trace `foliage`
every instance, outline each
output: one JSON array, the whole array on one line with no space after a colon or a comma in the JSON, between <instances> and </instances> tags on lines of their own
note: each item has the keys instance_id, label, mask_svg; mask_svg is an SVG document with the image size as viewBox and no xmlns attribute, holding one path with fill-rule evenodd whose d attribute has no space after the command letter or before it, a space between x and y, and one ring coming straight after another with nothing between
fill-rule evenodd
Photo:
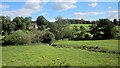
<instances>
[{"instance_id":1,"label":"foliage","mask_svg":"<svg viewBox=\"0 0 120 68\"><path fill-rule=\"evenodd\" d=\"M119 23L116 18L115 20L114 18L113 23L115 25L119 25Z\"/></svg>"},{"instance_id":2,"label":"foliage","mask_svg":"<svg viewBox=\"0 0 120 68\"><path fill-rule=\"evenodd\" d=\"M108 19L99 19L99 21L96 21L97 23L98 24L94 23L93 22L92 26L90 26L90 33L93 34L94 39L109 39L116 38L118 34L117 35L118 31L117 29L116 31L114 24Z\"/></svg>"},{"instance_id":3,"label":"foliage","mask_svg":"<svg viewBox=\"0 0 120 68\"><path fill-rule=\"evenodd\" d=\"M10 45L18 45L19 44L20 45L27 44L31 43L31 37L26 33L21 30L18 30L14 32L6 36L5 36L4 40L5 44Z\"/></svg>"},{"instance_id":4,"label":"foliage","mask_svg":"<svg viewBox=\"0 0 120 68\"><path fill-rule=\"evenodd\" d=\"M78 28L75 24L73 27L72 35L71 39L74 40L80 40L91 39L93 37L91 35L87 34L87 32L84 26L80 26L78 30Z\"/></svg>"},{"instance_id":5,"label":"foliage","mask_svg":"<svg viewBox=\"0 0 120 68\"><path fill-rule=\"evenodd\" d=\"M86 35L85 33L85 38L86 40L90 40L93 39L93 35L89 33L87 33Z\"/></svg>"},{"instance_id":6,"label":"foliage","mask_svg":"<svg viewBox=\"0 0 120 68\"><path fill-rule=\"evenodd\" d=\"M70 24L91 24L91 22L83 19L65 19L68 20Z\"/></svg>"},{"instance_id":7,"label":"foliage","mask_svg":"<svg viewBox=\"0 0 120 68\"><path fill-rule=\"evenodd\" d=\"M24 19L24 23L25 27L24 30L26 28L28 31L29 27L33 22L31 17L25 17Z\"/></svg>"},{"instance_id":8,"label":"foliage","mask_svg":"<svg viewBox=\"0 0 120 68\"><path fill-rule=\"evenodd\" d=\"M71 38L72 36L72 30L68 27L70 26L66 27L66 30L64 30L64 37L62 38Z\"/></svg>"},{"instance_id":9,"label":"foliage","mask_svg":"<svg viewBox=\"0 0 120 68\"><path fill-rule=\"evenodd\" d=\"M43 17L45 16L38 16L37 20L36 21L36 22L38 26L47 25L48 23L48 21Z\"/></svg>"},{"instance_id":10,"label":"foliage","mask_svg":"<svg viewBox=\"0 0 120 68\"><path fill-rule=\"evenodd\" d=\"M19 30L26 29L26 24L25 26L24 18L22 17L15 17L13 20L13 24L15 25L15 29L13 30L18 30L21 29Z\"/></svg>"},{"instance_id":11,"label":"foliage","mask_svg":"<svg viewBox=\"0 0 120 68\"><path fill-rule=\"evenodd\" d=\"M78 27L78 30L80 26L85 26L83 27L87 30L85 31L89 31L90 26L89 28L89 26L93 25L91 24L70 24L69 28L72 30L73 30L74 25Z\"/></svg>"},{"instance_id":12,"label":"foliage","mask_svg":"<svg viewBox=\"0 0 120 68\"><path fill-rule=\"evenodd\" d=\"M35 43L39 43L39 42L51 44L54 40L55 38L54 34L48 31L38 31L33 37L33 38L32 42Z\"/></svg>"},{"instance_id":13,"label":"foliage","mask_svg":"<svg viewBox=\"0 0 120 68\"><path fill-rule=\"evenodd\" d=\"M54 22L50 22L46 20L44 16L40 16L35 20L37 21L32 21L32 18L30 17L16 17L11 21L10 17L6 16L0 16L0 24L3 24L0 27L2 28L1 33L2 31L3 35L7 35L8 33L8 35L15 31L19 30L28 31L32 31L28 33L31 35L29 36L34 37L38 33L39 35L39 31L36 31L34 34L33 32L35 28L43 32L43 36L45 32L43 31L49 31L53 33L55 37L56 40L67 38L73 39L75 40L79 40L96 39L117 39L120 35L118 30L120 30L115 27L115 26L119 26L119 24L120 20L115 19L112 21L111 21L108 19L101 19L94 21L87 21L83 19L78 20L76 19L62 19L64 18L60 16L56 17L56 21ZM40 40L37 42L41 42ZM40 37L42 34L41 32ZM70 25L68 24L71 23ZM89 26L90 25L92 26Z\"/></svg>"},{"instance_id":14,"label":"foliage","mask_svg":"<svg viewBox=\"0 0 120 68\"><path fill-rule=\"evenodd\" d=\"M63 39L64 38L66 33L68 32L66 31L70 29L69 26L68 21L60 18L59 16L57 20L57 21L53 23L50 23L49 26L51 32L54 33L55 37L55 39L59 40L57 39Z\"/></svg>"},{"instance_id":15,"label":"foliage","mask_svg":"<svg viewBox=\"0 0 120 68\"><path fill-rule=\"evenodd\" d=\"M11 21L10 17L6 16L0 16L0 24L2 25L0 25L3 31L4 31L4 35L6 33L11 33L9 32L13 31L14 27Z\"/></svg>"}]
</instances>

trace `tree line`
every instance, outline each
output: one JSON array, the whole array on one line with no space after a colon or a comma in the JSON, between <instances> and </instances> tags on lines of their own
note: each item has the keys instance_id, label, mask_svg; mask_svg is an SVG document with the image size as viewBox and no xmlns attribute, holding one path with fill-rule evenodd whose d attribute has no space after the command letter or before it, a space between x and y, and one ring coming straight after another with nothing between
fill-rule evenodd
<instances>
[{"instance_id":1,"label":"tree line","mask_svg":"<svg viewBox=\"0 0 120 68\"><path fill-rule=\"evenodd\" d=\"M65 19L68 20L70 24L91 24L96 22L97 24L97 21L93 21L95 20L91 21L82 19ZM120 18L119 20L115 19L114 18L111 22L115 25L120 25Z\"/></svg>"},{"instance_id":2,"label":"tree line","mask_svg":"<svg viewBox=\"0 0 120 68\"><path fill-rule=\"evenodd\" d=\"M32 18L30 17L15 17L12 21L10 17L6 16L0 16L0 22L2 30L1 31L2 35L6 37L3 38L4 44L10 45L17 44L38 43L40 43L39 42L51 44L54 40L57 40L67 38L70 40L82 40L105 39L118 39L120 33L116 26L119 26L120 21L119 21L116 19L115 19L112 21L111 21L108 19L101 19L94 21L86 21L82 19L78 20L70 19L64 19L61 17L56 17L56 21L54 22L50 22L43 16L38 16L36 20L37 21L32 21ZM78 26L74 25L71 30L70 28L70 24L92 24L89 26L89 30L85 30L87 29L83 26Z\"/></svg>"}]
</instances>

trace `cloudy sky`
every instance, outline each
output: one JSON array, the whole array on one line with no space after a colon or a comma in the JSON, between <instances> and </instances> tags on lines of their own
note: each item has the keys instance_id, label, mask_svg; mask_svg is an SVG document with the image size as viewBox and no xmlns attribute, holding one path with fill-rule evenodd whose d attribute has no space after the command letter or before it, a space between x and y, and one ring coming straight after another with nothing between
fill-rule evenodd
<instances>
[{"instance_id":1,"label":"cloudy sky","mask_svg":"<svg viewBox=\"0 0 120 68\"><path fill-rule=\"evenodd\" d=\"M108 19L118 18L118 3L117 1L119 0L114 0L114 2L106 0L106 2L98 0L83 0L85 1L81 0L83 1L77 0L17 0L19 1L11 0L4 0L4 2L3 0L1 4L0 2L0 15L9 16L12 18L16 17L17 16L24 16L22 17L30 16L34 19L32 20L36 20L37 17L41 15L43 15L46 19L50 21L54 21L55 19L55 17L59 16L63 16L64 18L73 19L79 19L83 18L81 19L91 20L95 20L101 18L110 18Z\"/></svg>"}]
</instances>

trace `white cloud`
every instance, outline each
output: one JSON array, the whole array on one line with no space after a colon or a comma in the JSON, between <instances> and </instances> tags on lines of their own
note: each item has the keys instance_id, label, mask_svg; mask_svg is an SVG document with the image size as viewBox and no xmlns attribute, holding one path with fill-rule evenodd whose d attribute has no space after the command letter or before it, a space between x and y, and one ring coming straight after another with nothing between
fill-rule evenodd
<instances>
[{"instance_id":1,"label":"white cloud","mask_svg":"<svg viewBox=\"0 0 120 68\"><path fill-rule=\"evenodd\" d=\"M118 18L118 10L109 10L111 11L98 12L84 12L86 13L78 12L74 12L73 15L80 19L81 18L93 17L97 15L102 15L100 16L104 15L102 16L107 15L104 17L98 17L101 18L106 18L111 19Z\"/></svg>"},{"instance_id":2,"label":"white cloud","mask_svg":"<svg viewBox=\"0 0 120 68\"><path fill-rule=\"evenodd\" d=\"M69 2L74 3L78 1L79 0L50 0L53 2Z\"/></svg>"},{"instance_id":3,"label":"white cloud","mask_svg":"<svg viewBox=\"0 0 120 68\"><path fill-rule=\"evenodd\" d=\"M113 7L109 6L108 9L111 9Z\"/></svg>"},{"instance_id":4,"label":"white cloud","mask_svg":"<svg viewBox=\"0 0 120 68\"><path fill-rule=\"evenodd\" d=\"M55 22L57 20L54 19L52 19L48 21L52 22Z\"/></svg>"},{"instance_id":5,"label":"white cloud","mask_svg":"<svg viewBox=\"0 0 120 68\"><path fill-rule=\"evenodd\" d=\"M52 7L56 10L66 10L78 7L74 4L78 1L74 0L54 0L54 7Z\"/></svg>"},{"instance_id":6,"label":"white cloud","mask_svg":"<svg viewBox=\"0 0 120 68\"><path fill-rule=\"evenodd\" d=\"M35 0L37 1L31 0L27 0L27 1L24 7L17 10L5 11L3 11L1 15L10 16L14 17L15 16L30 16L34 13L39 12L44 12L42 8L40 0ZM30 2L30 1L34 1L35 2Z\"/></svg>"},{"instance_id":7,"label":"white cloud","mask_svg":"<svg viewBox=\"0 0 120 68\"><path fill-rule=\"evenodd\" d=\"M109 19L119 18L118 17L118 10L109 10L111 11L107 11L106 14L107 14Z\"/></svg>"},{"instance_id":8,"label":"white cloud","mask_svg":"<svg viewBox=\"0 0 120 68\"><path fill-rule=\"evenodd\" d=\"M51 0L27 0L27 2L40 2L38 1L43 2L49 2Z\"/></svg>"},{"instance_id":9,"label":"white cloud","mask_svg":"<svg viewBox=\"0 0 120 68\"><path fill-rule=\"evenodd\" d=\"M87 1L93 2L97 2L99 0L89 0Z\"/></svg>"},{"instance_id":10,"label":"white cloud","mask_svg":"<svg viewBox=\"0 0 120 68\"><path fill-rule=\"evenodd\" d=\"M71 3L56 3L54 7L54 9L59 10L66 10L71 9L76 7L76 5L74 5Z\"/></svg>"},{"instance_id":11,"label":"white cloud","mask_svg":"<svg viewBox=\"0 0 120 68\"><path fill-rule=\"evenodd\" d=\"M79 2L119 2L119 0L76 0ZM26 2L26 0L0 0L3 2ZM60 1L58 0L41 0L41 2L45 2L50 1L51 2ZM72 0L64 0L64 2L70 2ZM33 0L35 1L37 0ZM32 0L31 2L33 2Z\"/></svg>"},{"instance_id":12,"label":"white cloud","mask_svg":"<svg viewBox=\"0 0 120 68\"><path fill-rule=\"evenodd\" d=\"M5 9L11 7L9 5L5 4L0 4L0 9Z\"/></svg>"},{"instance_id":13,"label":"white cloud","mask_svg":"<svg viewBox=\"0 0 120 68\"><path fill-rule=\"evenodd\" d=\"M103 12L89 12L83 13L79 12L75 12L73 15L79 18L86 18L86 17L98 15L103 14Z\"/></svg>"},{"instance_id":14,"label":"white cloud","mask_svg":"<svg viewBox=\"0 0 120 68\"><path fill-rule=\"evenodd\" d=\"M111 10L106 12L110 13L117 13L119 11L117 10Z\"/></svg>"},{"instance_id":15,"label":"white cloud","mask_svg":"<svg viewBox=\"0 0 120 68\"><path fill-rule=\"evenodd\" d=\"M97 5L97 3L93 2L95 3L89 3L88 6L92 7L96 7Z\"/></svg>"}]
</instances>

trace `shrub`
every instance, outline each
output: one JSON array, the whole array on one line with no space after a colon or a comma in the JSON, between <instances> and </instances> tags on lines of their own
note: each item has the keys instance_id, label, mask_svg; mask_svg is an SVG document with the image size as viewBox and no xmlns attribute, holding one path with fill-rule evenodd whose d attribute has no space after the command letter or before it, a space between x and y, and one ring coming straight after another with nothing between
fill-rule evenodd
<instances>
[{"instance_id":1,"label":"shrub","mask_svg":"<svg viewBox=\"0 0 120 68\"><path fill-rule=\"evenodd\" d=\"M4 40L5 44L12 45L16 45L19 44L17 45L27 44L31 42L31 37L27 34L21 30L16 30L18 31L13 32L10 34L5 36Z\"/></svg>"},{"instance_id":2,"label":"shrub","mask_svg":"<svg viewBox=\"0 0 120 68\"><path fill-rule=\"evenodd\" d=\"M72 30L70 29L66 29L64 33L64 38L71 38L72 36Z\"/></svg>"},{"instance_id":3,"label":"shrub","mask_svg":"<svg viewBox=\"0 0 120 68\"><path fill-rule=\"evenodd\" d=\"M92 39L94 37L89 33L85 35L85 39L88 40Z\"/></svg>"},{"instance_id":4,"label":"shrub","mask_svg":"<svg viewBox=\"0 0 120 68\"><path fill-rule=\"evenodd\" d=\"M82 40L85 39L85 34L81 34L78 36L78 40Z\"/></svg>"},{"instance_id":5,"label":"shrub","mask_svg":"<svg viewBox=\"0 0 120 68\"><path fill-rule=\"evenodd\" d=\"M51 44L55 38L54 34L48 31L38 31L40 32L36 33L37 34L33 36L32 42L35 43L39 43L39 42Z\"/></svg>"},{"instance_id":6,"label":"shrub","mask_svg":"<svg viewBox=\"0 0 120 68\"><path fill-rule=\"evenodd\" d=\"M57 40L62 39L68 37L66 34L68 34L68 32L69 28L70 30L69 25L67 20L59 19L61 20L58 19L57 21L53 23L49 23L48 27L50 28L50 32L54 33L56 41Z\"/></svg>"},{"instance_id":7,"label":"shrub","mask_svg":"<svg viewBox=\"0 0 120 68\"><path fill-rule=\"evenodd\" d=\"M46 35L43 35L42 40L41 42L46 43L47 43L51 44L55 38L54 34L48 31L44 34Z\"/></svg>"}]
</instances>

